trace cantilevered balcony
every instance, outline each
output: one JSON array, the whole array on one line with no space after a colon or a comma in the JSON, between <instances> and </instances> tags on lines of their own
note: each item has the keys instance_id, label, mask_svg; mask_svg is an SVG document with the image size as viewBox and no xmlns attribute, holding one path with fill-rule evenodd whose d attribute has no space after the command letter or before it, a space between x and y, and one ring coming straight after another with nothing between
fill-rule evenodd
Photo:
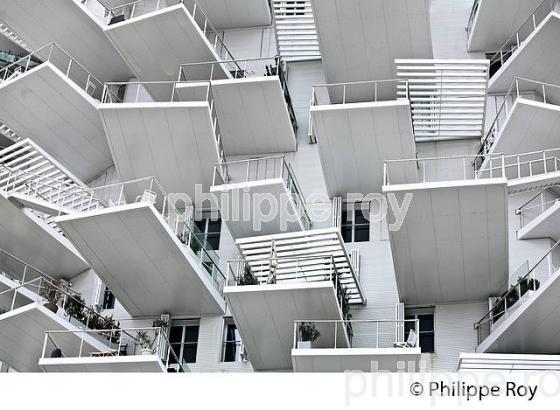
<instances>
[{"instance_id":1,"label":"cantilevered balcony","mask_svg":"<svg viewBox=\"0 0 560 410\"><path fill-rule=\"evenodd\" d=\"M84 181L90 180L112 165L112 159L98 111L99 100L102 94L103 86L101 82L61 48L52 42L0 70L0 118L21 137L29 137L47 149L54 158Z\"/></svg>"},{"instance_id":2,"label":"cantilevered balcony","mask_svg":"<svg viewBox=\"0 0 560 410\"><path fill-rule=\"evenodd\" d=\"M538 7L503 44L491 59L490 70L489 93L505 93L516 76L532 79L543 82L554 83L558 81L560 73L560 54L555 52L556 42L560 34L560 2L556 0L543 0ZM502 7L499 13L503 13Z\"/></svg>"},{"instance_id":3,"label":"cantilevered balcony","mask_svg":"<svg viewBox=\"0 0 560 410\"><path fill-rule=\"evenodd\" d=\"M228 155L254 155L296 151L296 139L297 123L287 83L287 65L278 57L186 64L180 66L179 81L188 81L207 80L211 82L212 91L219 119L224 148ZM224 65L233 78L224 79L220 71ZM206 77L202 73L209 73Z\"/></svg>"},{"instance_id":4,"label":"cantilevered balcony","mask_svg":"<svg viewBox=\"0 0 560 410\"><path fill-rule=\"evenodd\" d=\"M325 336L324 340L316 342L318 347L329 347L328 341L336 338L340 347L348 347L350 343L349 335L343 321L347 318L349 297L346 286L342 284L342 273L337 267L337 260L332 255L291 258L283 257L278 258L273 256L266 259L241 260L228 262L228 280L224 293L253 366L257 370L287 370L292 368L291 353L294 321L305 316L314 320L336 320L339 326L320 326L320 330Z\"/></svg>"},{"instance_id":5,"label":"cantilevered balcony","mask_svg":"<svg viewBox=\"0 0 560 410\"><path fill-rule=\"evenodd\" d=\"M101 81L122 81L131 77L132 73L104 32L104 28L107 20L103 7L100 3L105 0L4 0L0 6L0 13L3 26L7 27L12 36L20 40L15 42L28 51L34 50L49 42L55 42L90 69Z\"/></svg>"},{"instance_id":6,"label":"cantilevered balcony","mask_svg":"<svg viewBox=\"0 0 560 410\"><path fill-rule=\"evenodd\" d=\"M366 193L380 192L383 178L383 161L389 159L408 158L416 156L416 151L408 92L401 99L397 94L399 86L407 87L407 81L387 80L355 83L318 85L314 87L311 105L311 116L312 134L318 143L322 167L329 196L343 196L348 193ZM416 166L412 165L404 171L408 178L416 178Z\"/></svg>"},{"instance_id":7,"label":"cantilevered balcony","mask_svg":"<svg viewBox=\"0 0 560 410\"><path fill-rule=\"evenodd\" d=\"M125 309L134 317L156 316L166 312L176 315L219 315L224 313L225 303L221 293L224 279L217 255L201 233L196 230L196 225L171 203L167 194L153 177L92 189L91 196L100 200L99 209L57 217L56 221L103 281L108 286Z\"/></svg>"},{"instance_id":8,"label":"cantilevered balcony","mask_svg":"<svg viewBox=\"0 0 560 410\"><path fill-rule=\"evenodd\" d=\"M226 221L233 238L237 239L255 236L255 234L266 235L284 232L303 231L311 230L311 221L308 215L304 197L292 167L283 156L275 156L216 164L214 171L214 182L210 191L216 195L220 207L222 220Z\"/></svg>"},{"instance_id":9,"label":"cantilevered balcony","mask_svg":"<svg viewBox=\"0 0 560 410\"><path fill-rule=\"evenodd\" d=\"M394 197L401 205L409 195L410 206L400 222L391 207L388 222L396 227L389 229L389 234L400 301L409 304L428 304L482 300L499 293L507 281L508 264L507 213L507 184L503 157L495 157L496 165L483 172L477 171L477 165L483 158L475 156L424 158L386 162L383 192ZM411 166L418 168L419 179L403 179L403 167L407 169Z\"/></svg>"},{"instance_id":10,"label":"cantilevered balcony","mask_svg":"<svg viewBox=\"0 0 560 410\"><path fill-rule=\"evenodd\" d=\"M43 339L46 331L73 331L86 328L113 329L118 327L112 318L100 316L97 312L85 305L81 296L70 288L3 250L0 255L0 312L0 359L18 371L25 372L40 371L38 363L43 347ZM108 341L103 337L94 337L88 334L81 340L77 336L67 337L60 341L59 348L70 349L72 345L81 343L85 350L106 350Z\"/></svg>"},{"instance_id":11,"label":"cantilevered balcony","mask_svg":"<svg viewBox=\"0 0 560 410\"><path fill-rule=\"evenodd\" d=\"M492 372L506 372L510 373L517 372L537 371L541 372L552 371L560 371L560 355L511 354L472 353L461 353L457 367L457 372L481 372L485 371Z\"/></svg>"},{"instance_id":12,"label":"cantilevered balcony","mask_svg":"<svg viewBox=\"0 0 560 410\"><path fill-rule=\"evenodd\" d=\"M325 321L310 320L308 321L295 321L294 328L292 359L294 372L335 372L358 371L366 372L389 371L393 372L400 371L414 372L419 370L420 355L419 338L419 320L367 320ZM339 340L341 332L334 330L343 326L349 337L349 346Z\"/></svg>"},{"instance_id":13,"label":"cantilevered balcony","mask_svg":"<svg viewBox=\"0 0 560 410\"><path fill-rule=\"evenodd\" d=\"M557 241L560 240L560 196L558 192L558 185L554 185L538 192L520 207L515 211L520 217L520 228L518 232L518 239L550 238Z\"/></svg>"},{"instance_id":14,"label":"cantilevered balcony","mask_svg":"<svg viewBox=\"0 0 560 410\"><path fill-rule=\"evenodd\" d=\"M429 0L408 1L404 0L355 0L342 2L331 0L312 0L313 12L327 82L332 83L351 82L369 80L379 80L396 77L394 61L397 58L421 58L428 59L433 57L431 36Z\"/></svg>"},{"instance_id":15,"label":"cantilevered balcony","mask_svg":"<svg viewBox=\"0 0 560 410\"><path fill-rule=\"evenodd\" d=\"M44 336L42 354L39 360L39 367L46 372L103 372L112 373L137 372L141 373L154 372L183 372L188 371L186 364L180 363L176 353L170 344L165 329L154 327L150 328L121 328L114 330L72 330L48 331ZM101 338L106 342L101 350L96 346L87 345L82 341L87 337ZM53 356L52 352L57 352Z\"/></svg>"},{"instance_id":16,"label":"cantilevered balcony","mask_svg":"<svg viewBox=\"0 0 560 410\"><path fill-rule=\"evenodd\" d=\"M209 19L218 30L242 28L270 26L272 22L271 3L269 0L197 0L198 5L204 10Z\"/></svg>"},{"instance_id":17,"label":"cantilevered balcony","mask_svg":"<svg viewBox=\"0 0 560 410\"><path fill-rule=\"evenodd\" d=\"M109 23L105 31L138 79L144 81L175 80L177 76L177 69L181 64L205 61L221 61L234 59L223 41L223 35L216 30L204 11L195 0L170 0L164 1L138 0L106 10L109 16ZM231 78L225 66L219 65L220 78ZM208 77L209 71L203 74Z\"/></svg>"},{"instance_id":18,"label":"cantilevered balcony","mask_svg":"<svg viewBox=\"0 0 560 410\"><path fill-rule=\"evenodd\" d=\"M558 148L558 143L556 131L560 125L560 86L520 78L516 78L511 85L505 97L496 97L501 104L493 121L483 141L480 153L501 153L508 155Z\"/></svg>"},{"instance_id":19,"label":"cantilevered balcony","mask_svg":"<svg viewBox=\"0 0 560 410\"><path fill-rule=\"evenodd\" d=\"M496 299L491 310L479 321L475 325L478 335L478 342L477 353L494 353L555 354L560 350L560 342L558 338L558 331L560 324L560 315L558 301L560 294L560 271L557 267L558 263L559 250L558 241L516 284L502 293L500 297Z\"/></svg>"},{"instance_id":20,"label":"cantilevered balcony","mask_svg":"<svg viewBox=\"0 0 560 410\"><path fill-rule=\"evenodd\" d=\"M71 277L87 269L88 265L68 239L63 236L59 227L54 223L53 215L84 210L97 205L95 199L86 194L87 188L76 178L31 140L25 139L0 151L0 243L0 247L20 257L25 257L30 263L54 277Z\"/></svg>"},{"instance_id":21,"label":"cantilevered balcony","mask_svg":"<svg viewBox=\"0 0 560 410\"><path fill-rule=\"evenodd\" d=\"M530 16L543 0L474 0L467 26L467 35L468 39L467 47L470 52L497 50L510 35L513 32L518 29L528 16Z\"/></svg>"},{"instance_id":22,"label":"cantilevered balcony","mask_svg":"<svg viewBox=\"0 0 560 410\"><path fill-rule=\"evenodd\" d=\"M123 180L132 180L152 175L170 192L186 194L195 199L197 183L201 185L201 192L208 192L212 184L213 164L224 161L224 152L216 108L211 87L209 82L170 82L150 82L110 83L106 84L100 112L116 167Z\"/></svg>"}]
</instances>

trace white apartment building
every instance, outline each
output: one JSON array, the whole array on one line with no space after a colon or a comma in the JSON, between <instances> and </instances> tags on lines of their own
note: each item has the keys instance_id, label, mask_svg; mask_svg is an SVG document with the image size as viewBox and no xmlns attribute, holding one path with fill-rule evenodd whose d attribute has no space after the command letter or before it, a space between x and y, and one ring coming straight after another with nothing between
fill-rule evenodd
<instances>
[{"instance_id":1,"label":"white apartment building","mask_svg":"<svg viewBox=\"0 0 560 410\"><path fill-rule=\"evenodd\" d=\"M0 359L2 372L278 372L536 370L560 370L560 270L560 135L560 54L555 46L560 35L559 0L0 0Z\"/></svg>"}]
</instances>

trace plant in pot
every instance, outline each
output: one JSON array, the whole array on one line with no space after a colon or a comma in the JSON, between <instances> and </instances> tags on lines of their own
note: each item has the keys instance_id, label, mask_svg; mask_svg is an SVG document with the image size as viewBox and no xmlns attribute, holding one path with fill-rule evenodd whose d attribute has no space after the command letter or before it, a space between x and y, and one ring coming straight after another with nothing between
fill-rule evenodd
<instances>
[{"instance_id":1,"label":"plant in pot","mask_svg":"<svg viewBox=\"0 0 560 410\"><path fill-rule=\"evenodd\" d=\"M312 343L316 341L320 336L320 332L316 329L315 324L307 322L302 322L299 326L298 331L300 336L297 345L298 349L310 348L312 347Z\"/></svg>"},{"instance_id":2,"label":"plant in pot","mask_svg":"<svg viewBox=\"0 0 560 410\"><path fill-rule=\"evenodd\" d=\"M140 330L136 333L135 342L140 346L141 350L141 355L151 355L155 353L153 347L155 340L151 338L147 331Z\"/></svg>"},{"instance_id":3,"label":"plant in pot","mask_svg":"<svg viewBox=\"0 0 560 410\"><path fill-rule=\"evenodd\" d=\"M57 286L57 284L50 281L44 281L40 289L40 296L47 300L47 302L43 306L50 310L54 313L57 313L58 309L58 302L62 299L62 294L60 290Z\"/></svg>"},{"instance_id":4,"label":"plant in pot","mask_svg":"<svg viewBox=\"0 0 560 410\"><path fill-rule=\"evenodd\" d=\"M85 300L78 294L71 297L67 296L64 306L67 317L73 318L83 323L85 316Z\"/></svg>"},{"instance_id":5,"label":"plant in pot","mask_svg":"<svg viewBox=\"0 0 560 410\"><path fill-rule=\"evenodd\" d=\"M516 286L512 286L506 297L506 301L507 307L508 309L512 307L519 299L519 290Z\"/></svg>"},{"instance_id":6,"label":"plant in pot","mask_svg":"<svg viewBox=\"0 0 560 410\"><path fill-rule=\"evenodd\" d=\"M534 291L538 290L540 286L540 282L539 280L535 278L531 278L528 282L528 289L532 291Z\"/></svg>"},{"instance_id":7,"label":"plant in pot","mask_svg":"<svg viewBox=\"0 0 560 410\"><path fill-rule=\"evenodd\" d=\"M257 285L258 281L250 271L248 267L246 267L241 275L239 276L238 283L240 286L253 285Z\"/></svg>"}]
</instances>

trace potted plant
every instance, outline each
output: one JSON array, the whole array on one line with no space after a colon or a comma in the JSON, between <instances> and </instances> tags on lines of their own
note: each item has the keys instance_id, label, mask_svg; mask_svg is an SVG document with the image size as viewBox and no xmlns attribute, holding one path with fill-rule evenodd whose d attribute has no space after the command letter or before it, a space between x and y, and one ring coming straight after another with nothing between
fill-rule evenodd
<instances>
[{"instance_id":1,"label":"potted plant","mask_svg":"<svg viewBox=\"0 0 560 410\"><path fill-rule=\"evenodd\" d=\"M258 285L258 281L250 271L248 267L246 267L243 272L239 277L238 279L238 283L240 286L253 285Z\"/></svg>"},{"instance_id":2,"label":"potted plant","mask_svg":"<svg viewBox=\"0 0 560 410\"><path fill-rule=\"evenodd\" d=\"M62 296L62 292L58 289L56 284L49 281L45 281L45 285L41 286L40 292L40 296L48 301L42 305L54 313L58 313L58 303Z\"/></svg>"},{"instance_id":3,"label":"potted plant","mask_svg":"<svg viewBox=\"0 0 560 410\"><path fill-rule=\"evenodd\" d=\"M306 322L300 324L298 331L300 336L297 345L298 349L308 349L312 347L312 343L318 339L321 333L316 329L315 324Z\"/></svg>"},{"instance_id":4,"label":"potted plant","mask_svg":"<svg viewBox=\"0 0 560 410\"><path fill-rule=\"evenodd\" d=\"M149 335L147 331L143 331L142 330L138 331L135 338L135 342L141 347L141 355L150 355L154 354L153 346L154 342L154 341Z\"/></svg>"}]
</instances>

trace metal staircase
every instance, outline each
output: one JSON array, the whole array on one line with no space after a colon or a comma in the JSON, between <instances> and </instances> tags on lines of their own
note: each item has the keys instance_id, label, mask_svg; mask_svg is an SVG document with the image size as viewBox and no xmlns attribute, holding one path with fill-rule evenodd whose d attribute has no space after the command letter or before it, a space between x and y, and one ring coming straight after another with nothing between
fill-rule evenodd
<instances>
[{"instance_id":1,"label":"metal staircase","mask_svg":"<svg viewBox=\"0 0 560 410\"><path fill-rule=\"evenodd\" d=\"M272 0L273 8L274 23L276 30L277 43L279 55L286 61L317 59L321 59L321 54L319 48L318 38L312 11L311 0Z\"/></svg>"},{"instance_id":2,"label":"metal staircase","mask_svg":"<svg viewBox=\"0 0 560 410\"><path fill-rule=\"evenodd\" d=\"M482 138L484 130L486 99L488 79L489 60L437 60L399 59L395 61L397 68L397 78L408 81L408 90L410 97L414 134L417 141L449 140L460 139ZM404 84L399 86L398 97L405 98L407 91Z\"/></svg>"}]
</instances>

